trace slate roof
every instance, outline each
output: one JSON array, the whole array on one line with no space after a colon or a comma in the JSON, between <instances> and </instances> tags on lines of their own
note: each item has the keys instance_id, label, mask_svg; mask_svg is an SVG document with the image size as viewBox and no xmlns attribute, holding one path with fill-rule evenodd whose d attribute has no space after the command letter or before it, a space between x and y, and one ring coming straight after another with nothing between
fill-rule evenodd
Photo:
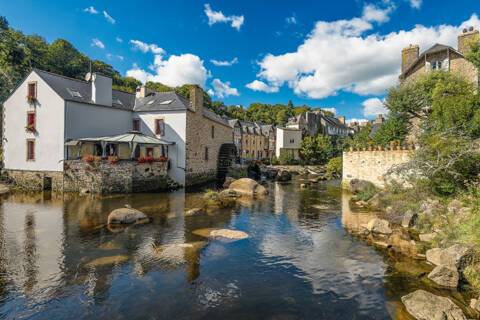
<instances>
[{"instance_id":1,"label":"slate roof","mask_svg":"<svg viewBox=\"0 0 480 320\"><path fill-rule=\"evenodd\" d=\"M170 92L154 92L143 98L137 98L135 104L134 111L167 111L182 110L186 110L190 108L189 104L189 100L178 94L172 91Z\"/></svg>"},{"instance_id":2,"label":"slate roof","mask_svg":"<svg viewBox=\"0 0 480 320\"><path fill-rule=\"evenodd\" d=\"M90 83L86 81L71 78L37 69L33 69L59 96L68 101L73 101L91 104L96 104L92 101ZM132 110L135 102L135 95L125 92L117 90L112 90L112 106L106 106L127 110ZM81 96L75 96L74 92L78 92Z\"/></svg>"}]
</instances>

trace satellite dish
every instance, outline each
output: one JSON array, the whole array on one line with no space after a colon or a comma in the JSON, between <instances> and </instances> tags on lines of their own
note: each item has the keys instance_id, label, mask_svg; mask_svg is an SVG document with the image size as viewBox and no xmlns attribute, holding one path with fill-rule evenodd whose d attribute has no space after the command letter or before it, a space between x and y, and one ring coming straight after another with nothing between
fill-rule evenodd
<instances>
[{"instance_id":1,"label":"satellite dish","mask_svg":"<svg viewBox=\"0 0 480 320\"><path fill-rule=\"evenodd\" d=\"M92 79L92 74L93 73L89 72L85 75L85 80L87 81L91 81Z\"/></svg>"}]
</instances>

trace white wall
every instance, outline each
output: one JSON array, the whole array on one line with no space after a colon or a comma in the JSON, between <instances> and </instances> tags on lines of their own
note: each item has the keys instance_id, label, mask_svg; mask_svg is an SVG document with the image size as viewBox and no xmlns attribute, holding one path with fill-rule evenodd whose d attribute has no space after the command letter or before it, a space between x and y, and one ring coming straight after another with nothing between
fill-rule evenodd
<instances>
[{"instance_id":1,"label":"white wall","mask_svg":"<svg viewBox=\"0 0 480 320\"><path fill-rule=\"evenodd\" d=\"M175 145L169 147L169 155L171 166L169 171L169 175L173 180L181 185L185 184L186 149L186 111L159 111L155 112L135 112L133 118L140 119L140 131L148 135L155 136L155 119L164 118L165 128L165 135L156 137L169 141L175 142Z\"/></svg>"},{"instance_id":2,"label":"white wall","mask_svg":"<svg viewBox=\"0 0 480 320\"><path fill-rule=\"evenodd\" d=\"M292 149L296 150L300 149L302 140L302 131L300 130L285 129L281 128L277 128L276 132L276 157L279 157L282 149ZM293 142L290 141L293 139Z\"/></svg>"},{"instance_id":3,"label":"white wall","mask_svg":"<svg viewBox=\"0 0 480 320\"><path fill-rule=\"evenodd\" d=\"M18 170L59 171L63 171L64 141L64 101L34 72L32 72L4 104L4 144L3 149L5 169ZM27 100L27 84L31 81L37 81L37 102L34 107L29 104ZM36 111L36 133L32 133L26 132L27 116L28 111ZM27 150L26 139L35 139L35 161L26 161Z\"/></svg>"},{"instance_id":4,"label":"white wall","mask_svg":"<svg viewBox=\"0 0 480 320\"><path fill-rule=\"evenodd\" d=\"M132 113L131 111L93 105L76 102L66 101L65 121L66 125L65 130L65 139L83 138L90 137L107 136L127 133L132 130Z\"/></svg>"}]
</instances>

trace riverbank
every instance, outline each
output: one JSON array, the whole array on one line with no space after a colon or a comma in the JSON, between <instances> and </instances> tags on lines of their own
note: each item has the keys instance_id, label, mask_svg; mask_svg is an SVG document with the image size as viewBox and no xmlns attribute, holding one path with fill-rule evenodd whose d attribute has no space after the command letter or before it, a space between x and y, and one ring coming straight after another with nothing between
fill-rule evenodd
<instances>
[{"instance_id":1,"label":"riverbank","mask_svg":"<svg viewBox=\"0 0 480 320\"><path fill-rule=\"evenodd\" d=\"M356 228L349 230L361 239L384 250L395 252L406 256L413 260L423 260L429 268L417 278L419 282L428 283L431 289L412 293L404 296L402 300L407 309L416 319L433 319L440 314L447 314L453 319L479 318L480 306L478 299L480 280L480 256L478 248L476 223L478 198L473 193L468 196L453 198L437 198L415 186L409 189L392 187L379 191L366 181L355 180L350 183L350 189L354 194L349 204L358 209L375 212L375 215L364 221ZM444 304L442 296L456 302L445 309L430 310L429 300ZM467 301L456 299L459 294L468 297ZM445 291L439 295L431 294L440 288ZM421 313L430 314L426 317L422 318Z\"/></svg>"}]
</instances>

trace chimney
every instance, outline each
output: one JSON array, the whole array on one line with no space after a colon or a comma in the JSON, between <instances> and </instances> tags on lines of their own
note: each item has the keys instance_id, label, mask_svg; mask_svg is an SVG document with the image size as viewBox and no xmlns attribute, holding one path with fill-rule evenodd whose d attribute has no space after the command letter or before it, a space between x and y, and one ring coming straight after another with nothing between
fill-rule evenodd
<instances>
[{"instance_id":1,"label":"chimney","mask_svg":"<svg viewBox=\"0 0 480 320\"><path fill-rule=\"evenodd\" d=\"M96 104L104 105L108 106L112 106L112 79L97 73L94 73L89 76L91 84L91 91L92 101Z\"/></svg>"},{"instance_id":2,"label":"chimney","mask_svg":"<svg viewBox=\"0 0 480 320\"><path fill-rule=\"evenodd\" d=\"M143 98L149 95L149 94L154 92L154 91L148 88L144 85L140 85L142 86L137 87L136 92L136 98Z\"/></svg>"},{"instance_id":3,"label":"chimney","mask_svg":"<svg viewBox=\"0 0 480 320\"><path fill-rule=\"evenodd\" d=\"M340 123L345 124L345 117L343 116L338 116L337 119L338 119Z\"/></svg>"},{"instance_id":4,"label":"chimney","mask_svg":"<svg viewBox=\"0 0 480 320\"><path fill-rule=\"evenodd\" d=\"M468 29L466 28L463 29L461 34L458 37L458 51L464 55L470 51L470 47L471 43L480 41L479 31L474 29L473 27L469 27Z\"/></svg>"},{"instance_id":5,"label":"chimney","mask_svg":"<svg viewBox=\"0 0 480 320\"><path fill-rule=\"evenodd\" d=\"M382 124L384 121L385 120L382 114L378 114L376 117L376 119L374 121L375 124Z\"/></svg>"},{"instance_id":6,"label":"chimney","mask_svg":"<svg viewBox=\"0 0 480 320\"><path fill-rule=\"evenodd\" d=\"M413 63L419 56L419 46L417 45L410 45L410 46L403 49L402 52L402 62L401 69L402 73L410 67Z\"/></svg>"},{"instance_id":7,"label":"chimney","mask_svg":"<svg viewBox=\"0 0 480 320\"><path fill-rule=\"evenodd\" d=\"M197 111L201 111L203 107L203 90L197 85L191 85L189 95L190 105L195 112Z\"/></svg>"}]
</instances>

